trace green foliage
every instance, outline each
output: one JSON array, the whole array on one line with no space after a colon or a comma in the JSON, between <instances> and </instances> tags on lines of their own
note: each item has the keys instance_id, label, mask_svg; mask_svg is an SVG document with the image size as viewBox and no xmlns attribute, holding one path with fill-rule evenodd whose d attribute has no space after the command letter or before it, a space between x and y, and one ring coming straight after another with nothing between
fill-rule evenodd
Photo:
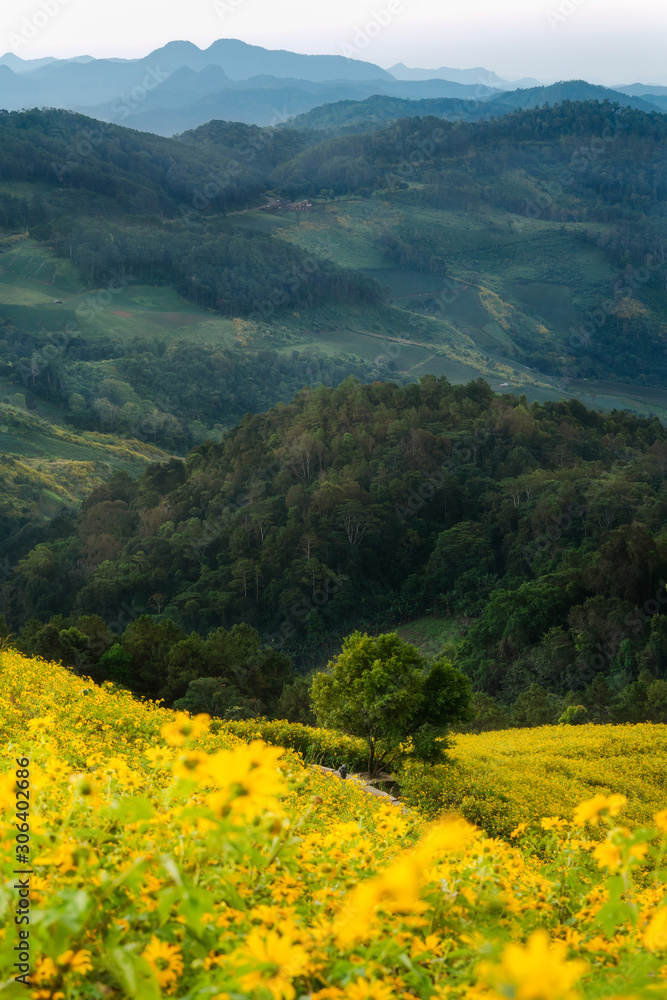
<instances>
[{"instance_id":1,"label":"green foliage","mask_svg":"<svg viewBox=\"0 0 667 1000\"><path fill-rule=\"evenodd\" d=\"M474 691L471 698L471 708L472 718L467 724L455 726L457 731L464 732L480 733L495 730L501 730L509 727L509 715L507 709L494 698L482 691Z\"/></svg>"},{"instance_id":2,"label":"green foliage","mask_svg":"<svg viewBox=\"0 0 667 1000\"><path fill-rule=\"evenodd\" d=\"M414 730L414 721L422 704L424 685L424 662L415 647L403 642L396 633L383 634L375 638L356 632L344 640L342 652L329 664L330 674L319 673L312 679L311 698L319 725L366 739L369 748L368 773L374 776L395 757L398 744Z\"/></svg>"},{"instance_id":3,"label":"green foliage","mask_svg":"<svg viewBox=\"0 0 667 1000\"><path fill-rule=\"evenodd\" d=\"M191 680L221 675L246 698L259 698L263 714L274 715L289 672L270 656L287 654L301 673L320 664L354 628L385 633L398 620L421 619L405 639L423 641L430 661L450 638L446 658L494 703L478 704L477 727L483 731L534 684L561 700L572 690L595 722L635 716L635 695L620 696L645 667L654 681L667 680L667 616L662 614L667 557L662 498L667 438L661 423L620 413L594 413L573 402L533 404L512 396L497 400L482 381L459 387L428 377L413 385L343 383L340 387L302 390L290 404L244 420L222 440L199 445L186 459L151 465L138 481L121 472L89 495L77 516L51 523L50 535L17 562L4 585L8 624L16 632L31 617L61 616L78 629L77 616L98 614L111 623L129 607L138 615L175 623L165 646L132 653L132 689L171 701L185 696ZM229 633L243 622L261 638L246 645L233 673L224 674ZM517 475L509 476L519 438L526 453ZM457 614L450 627L432 616L439 606ZM82 669L92 673L108 642ZM517 711L517 721L527 726L536 716ZM207 637L220 628L216 648ZM421 490L420 504L406 505Z\"/></svg>"},{"instance_id":4,"label":"green foliage","mask_svg":"<svg viewBox=\"0 0 667 1000\"><path fill-rule=\"evenodd\" d=\"M174 708L195 714L206 713L214 717L235 720L255 718L261 711L261 704L259 700L242 695L238 689L219 677L199 677L189 682L185 696L174 702Z\"/></svg>"},{"instance_id":5,"label":"green foliage","mask_svg":"<svg viewBox=\"0 0 667 1000\"><path fill-rule=\"evenodd\" d=\"M562 702L555 695L551 694L539 685L533 683L528 690L519 695L512 708L511 719L513 725L521 727L533 727L553 724L560 719L562 708Z\"/></svg>"},{"instance_id":6,"label":"green foliage","mask_svg":"<svg viewBox=\"0 0 667 1000\"><path fill-rule=\"evenodd\" d=\"M442 763L446 757L447 750L452 747L452 738L442 727L429 723L424 723L410 736L409 755L416 760L432 765Z\"/></svg>"},{"instance_id":7,"label":"green foliage","mask_svg":"<svg viewBox=\"0 0 667 1000\"><path fill-rule=\"evenodd\" d=\"M560 717L558 721L559 724L576 725L587 723L589 721L587 708L582 705L569 705Z\"/></svg>"},{"instance_id":8,"label":"green foliage","mask_svg":"<svg viewBox=\"0 0 667 1000\"><path fill-rule=\"evenodd\" d=\"M115 643L110 649L103 653L99 660L99 668L102 673L108 680L120 685L130 685L132 682L132 669L131 671L132 658L131 654L124 649L120 643Z\"/></svg>"},{"instance_id":9,"label":"green foliage","mask_svg":"<svg viewBox=\"0 0 667 1000\"><path fill-rule=\"evenodd\" d=\"M316 718L312 708L310 692L311 683L303 676L296 676L293 681L286 683L276 706L275 714L277 718L310 726L315 726Z\"/></svg>"},{"instance_id":10,"label":"green foliage","mask_svg":"<svg viewBox=\"0 0 667 1000\"><path fill-rule=\"evenodd\" d=\"M454 667L449 659L442 657L433 661L425 678L422 693L422 704L420 715L426 724L433 725L440 728L455 724L471 722L475 716L471 702L472 686L470 679Z\"/></svg>"},{"instance_id":11,"label":"green foliage","mask_svg":"<svg viewBox=\"0 0 667 1000\"><path fill-rule=\"evenodd\" d=\"M369 749L368 772L374 776L400 755L402 743L409 738L411 752L419 759L435 762L441 760L448 745L446 734L449 723L471 719L470 699L471 687L469 679L461 674L445 659L437 661L428 668L415 647L405 642L395 633L383 634L375 638L356 632L344 641L342 652L329 665L331 673L317 673L312 681L311 698L319 724L361 737L367 741Z\"/></svg>"}]
</instances>

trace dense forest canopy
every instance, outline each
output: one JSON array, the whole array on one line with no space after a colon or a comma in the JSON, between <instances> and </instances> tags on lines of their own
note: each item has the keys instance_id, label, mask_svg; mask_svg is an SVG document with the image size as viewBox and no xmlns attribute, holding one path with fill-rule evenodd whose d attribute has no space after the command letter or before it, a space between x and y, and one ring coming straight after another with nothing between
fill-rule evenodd
<instances>
[{"instance_id":1,"label":"dense forest canopy","mask_svg":"<svg viewBox=\"0 0 667 1000\"><path fill-rule=\"evenodd\" d=\"M528 405L525 398L495 396L482 380L461 388L428 376L417 385L343 383L339 388L302 389L291 403L245 419L221 442L200 445L184 460L150 467L136 482L121 473L93 493L55 539L37 546L20 561L4 587L5 609L14 628L23 628L28 647L41 630L34 620L61 614L56 635L80 615L112 620L124 606L149 615L180 642L189 633L251 626L266 648L291 653L304 667L325 645L355 627L379 626L432 610L475 618L455 657L479 691L510 704L534 685L561 696L604 680L613 696L641 678L667 679L666 581L667 577L667 430L656 420L588 411L577 402Z\"/></svg>"}]
</instances>

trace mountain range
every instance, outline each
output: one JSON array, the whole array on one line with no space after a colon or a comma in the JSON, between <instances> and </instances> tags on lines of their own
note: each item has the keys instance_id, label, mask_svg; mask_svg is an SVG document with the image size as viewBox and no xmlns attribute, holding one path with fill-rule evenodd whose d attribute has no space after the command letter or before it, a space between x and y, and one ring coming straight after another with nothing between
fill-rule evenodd
<instances>
[{"instance_id":1,"label":"mountain range","mask_svg":"<svg viewBox=\"0 0 667 1000\"><path fill-rule=\"evenodd\" d=\"M182 133L214 119L269 126L295 119L304 128L303 117L314 110L335 106L334 125L351 126L358 119L373 125L364 108L354 107L360 102L375 101L374 111L378 110L377 97L388 98L378 120L389 120L397 109L402 114L430 113L453 119L473 120L506 113L511 109L561 100L608 99L638 109L663 111L667 106L667 88L636 84L612 90L577 81L545 87L528 78L510 83L483 67L468 69L412 69L399 62L388 71L370 62L337 55L305 55L282 50L271 50L234 39L220 39L204 50L188 41L173 41L140 59L98 59L85 55L70 59L23 60L9 52L0 58L0 107L10 111L33 107L55 107L82 112L97 119L167 136ZM406 102L439 102L439 108L420 109ZM345 101L352 111L335 107Z\"/></svg>"},{"instance_id":2,"label":"mountain range","mask_svg":"<svg viewBox=\"0 0 667 1000\"><path fill-rule=\"evenodd\" d=\"M519 109L537 108L546 104L557 105L564 101L608 101L647 112L655 112L659 108L647 99L628 96L621 92L579 81L569 81L497 94L477 100L454 98L408 99L394 98L383 95L375 95L364 100L342 100L315 108L292 119L289 124L295 129L343 130L376 129L400 118L434 116L453 121L477 121L507 115ZM655 99L664 101L667 109L667 97Z\"/></svg>"}]
</instances>

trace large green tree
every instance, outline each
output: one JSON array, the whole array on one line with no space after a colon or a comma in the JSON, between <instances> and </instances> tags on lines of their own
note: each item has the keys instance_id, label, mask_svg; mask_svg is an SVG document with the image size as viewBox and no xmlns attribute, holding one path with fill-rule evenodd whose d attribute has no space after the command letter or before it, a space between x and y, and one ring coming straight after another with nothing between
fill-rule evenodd
<instances>
[{"instance_id":1,"label":"large green tree","mask_svg":"<svg viewBox=\"0 0 667 1000\"><path fill-rule=\"evenodd\" d=\"M430 668L414 646L405 642L394 632L373 637L356 632L344 640L341 653L328 664L329 672L315 674L311 692L313 706L319 724L364 738L369 746L368 771L370 776L376 775L396 760L401 751L401 743L414 736L419 751L426 742L431 757L434 742L445 733L448 723L469 718L470 682L444 661L437 661Z\"/></svg>"}]
</instances>

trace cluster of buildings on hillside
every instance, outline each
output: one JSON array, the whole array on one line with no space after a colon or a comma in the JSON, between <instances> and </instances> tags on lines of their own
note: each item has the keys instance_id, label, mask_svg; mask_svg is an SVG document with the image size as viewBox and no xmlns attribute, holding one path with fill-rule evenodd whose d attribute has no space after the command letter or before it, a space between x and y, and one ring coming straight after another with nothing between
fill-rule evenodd
<instances>
[{"instance_id":1,"label":"cluster of buildings on hillside","mask_svg":"<svg viewBox=\"0 0 667 1000\"><path fill-rule=\"evenodd\" d=\"M312 203L306 200L294 202L290 202L285 200L270 199L266 205L262 206L262 210L273 210L271 211L283 210L297 212L311 211Z\"/></svg>"}]
</instances>

